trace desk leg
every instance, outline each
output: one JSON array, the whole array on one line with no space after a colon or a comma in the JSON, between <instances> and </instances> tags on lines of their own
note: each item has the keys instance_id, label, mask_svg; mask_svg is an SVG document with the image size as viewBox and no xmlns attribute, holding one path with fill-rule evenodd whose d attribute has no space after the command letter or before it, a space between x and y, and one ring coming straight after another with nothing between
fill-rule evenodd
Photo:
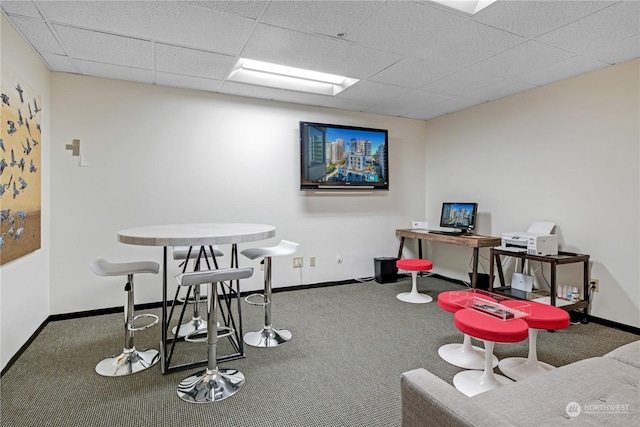
<instances>
[{"instance_id":1,"label":"desk leg","mask_svg":"<svg viewBox=\"0 0 640 427\"><path fill-rule=\"evenodd\" d=\"M405 240L405 237L401 237L400 242L398 254L397 258L400 259L402 259L403 248Z\"/></svg>"},{"instance_id":2,"label":"desk leg","mask_svg":"<svg viewBox=\"0 0 640 427\"><path fill-rule=\"evenodd\" d=\"M505 282L504 273L502 267L500 256L498 253L495 253L495 260L496 266L498 273L500 285L500 287L504 287L505 286Z\"/></svg>"},{"instance_id":3,"label":"desk leg","mask_svg":"<svg viewBox=\"0 0 640 427\"><path fill-rule=\"evenodd\" d=\"M161 343L160 342L161 350L161 369L163 374L167 372L167 330L168 326L167 309L167 248L166 245L163 249L163 278L162 301L162 320Z\"/></svg>"},{"instance_id":4,"label":"desk leg","mask_svg":"<svg viewBox=\"0 0 640 427\"><path fill-rule=\"evenodd\" d=\"M494 271L494 252L493 248L494 247L490 248L490 256L489 261L490 259L490 264L489 269L490 267L489 274L489 286L488 288L489 292L493 292Z\"/></svg>"},{"instance_id":5,"label":"desk leg","mask_svg":"<svg viewBox=\"0 0 640 427\"><path fill-rule=\"evenodd\" d=\"M474 290L477 286L478 274L479 252L479 248L475 247L473 249L473 261L471 285Z\"/></svg>"},{"instance_id":6,"label":"desk leg","mask_svg":"<svg viewBox=\"0 0 640 427\"><path fill-rule=\"evenodd\" d=\"M556 297L557 293L556 278L556 264L553 262L551 262L550 265L551 276L550 281L550 305L552 306L556 306Z\"/></svg>"},{"instance_id":7,"label":"desk leg","mask_svg":"<svg viewBox=\"0 0 640 427\"><path fill-rule=\"evenodd\" d=\"M581 321L583 323L588 323L589 319L588 317L590 313L590 302L591 300L589 292L590 279L589 268L589 264L588 260L583 263L583 301L586 301L587 305L583 310L583 317Z\"/></svg>"}]
</instances>

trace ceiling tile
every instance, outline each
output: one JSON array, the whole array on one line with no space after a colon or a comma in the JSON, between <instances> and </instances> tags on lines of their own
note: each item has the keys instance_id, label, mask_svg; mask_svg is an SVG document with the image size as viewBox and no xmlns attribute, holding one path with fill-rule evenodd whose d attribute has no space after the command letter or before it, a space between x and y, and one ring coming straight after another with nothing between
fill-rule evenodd
<instances>
[{"instance_id":1,"label":"ceiling tile","mask_svg":"<svg viewBox=\"0 0 640 427\"><path fill-rule=\"evenodd\" d=\"M367 112L386 115L399 116L418 110L423 109L430 105L432 105L450 98L451 96L426 91L416 90L412 90L390 100L371 107L365 110Z\"/></svg>"},{"instance_id":2,"label":"ceiling tile","mask_svg":"<svg viewBox=\"0 0 640 427\"><path fill-rule=\"evenodd\" d=\"M0 7L8 14L12 14L42 19L42 16L36 7L35 4L30 1L10 1L4 0L0 3Z\"/></svg>"},{"instance_id":3,"label":"ceiling tile","mask_svg":"<svg viewBox=\"0 0 640 427\"><path fill-rule=\"evenodd\" d=\"M151 42L133 38L117 36L105 33L85 30L59 25L53 26L68 53L72 58L140 68L146 68L150 69L153 67L152 48Z\"/></svg>"},{"instance_id":4,"label":"ceiling tile","mask_svg":"<svg viewBox=\"0 0 640 427\"><path fill-rule=\"evenodd\" d=\"M442 78L457 71L457 68L437 61L431 61L407 57L368 79L374 81L408 87L417 88Z\"/></svg>"},{"instance_id":5,"label":"ceiling tile","mask_svg":"<svg viewBox=\"0 0 640 427\"><path fill-rule=\"evenodd\" d=\"M70 58L65 55L47 54L43 54L42 56L48 67L51 71L55 71L73 73L78 73L79 71L74 65Z\"/></svg>"},{"instance_id":6,"label":"ceiling tile","mask_svg":"<svg viewBox=\"0 0 640 427\"><path fill-rule=\"evenodd\" d=\"M53 54L62 55L66 54L65 52L56 39L50 29L44 21L21 17L12 17L12 22L20 33L28 40L35 50L43 54Z\"/></svg>"},{"instance_id":7,"label":"ceiling tile","mask_svg":"<svg viewBox=\"0 0 640 427\"><path fill-rule=\"evenodd\" d=\"M287 1L272 1L262 17L262 22L268 24L280 27L293 29L304 32L320 34L335 37L340 33L347 33L352 29L357 27L377 9L385 3L378 1L325 1L321 2Z\"/></svg>"},{"instance_id":8,"label":"ceiling tile","mask_svg":"<svg viewBox=\"0 0 640 427\"><path fill-rule=\"evenodd\" d=\"M216 11L249 18L256 19L260 14L262 10L268 4L264 1L231 1L227 0L225 1L188 1L189 6L190 5L212 9Z\"/></svg>"},{"instance_id":9,"label":"ceiling tile","mask_svg":"<svg viewBox=\"0 0 640 427\"><path fill-rule=\"evenodd\" d=\"M101 63L81 60L76 60L74 61L78 66L82 74L91 76L102 77L112 79L152 84L154 80L153 71L149 70Z\"/></svg>"},{"instance_id":10,"label":"ceiling tile","mask_svg":"<svg viewBox=\"0 0 640 427\"><path fill-rule=\"evenodd\" d=\"M460 95L475 89L494 84L502 79L483 73L466 69L464 69L459 71L430 84L425 85L421 89L444 94L453 95Z\"/></svg>"},{"instance_id":11,"label":"ceiling tile","mask_svg":"<svg viewBox=\"0 0 640 427\"><path fill-rule=\"evenodd\" d=\"M460 27L431 43L414 51L413 55L427 60L435 58L454 66L461 67L468 66L507 50L526 41L526 38L482 24L470 21Z\"/></svg>"},{"instance_id":12,"label":"ceiling tile","mask_svg":"<svg viewBox=\"0 0 640 427\"><path fill-rule=\"evenodd\" d=\"M423 4L407 1L387 2L387 3L376 11L371 17L358 27L347 33L347 39L364 45L382 50L410 55L422 46L431 42L443 34L455 29L468 20L468 18Z\"/></svg>"},{"instance_id":13,"label":"ceiling tile","mask_svg":"<svg viewBox=\"0 0 640 427\"><path fill-rule=\"evenodd\" d=\"M587 52L587 56L612 64L623 62L640 57L640 37L636 36L611 44L593 51Z\"/></svg>"},{"instance_id":14,"label":"ceiling tile","mask_svg":"<svg viewBox=\"0 0 640 427\"><path fill-rule=\"evenodd\" d=\"M222 82L221 80L210 79L198 77L175 74L163 72L156 72L155 77L155 83L159 85L205 91L216 92L220 89Z\"/></svg>"},{"instance_id":15,"label":"ceiling tile","mask_svg":"<svg viewBox=\"0 0 640 427\"><path fill-rule=\"evenodd\" d=\"M454 97L444 101L416 111L404 115L402 117L423 120L427 120L446 114L472 107L481 104L482 102L474 99L470 99L462 97Z\"/></svg>"},{"instance_id":16,"label":"ceiling tile","mask_svg":"<svg viewBox=\"0 0 640 427\"><path fill-rule=\"evenodd\" d=\"M331 108L346 110L355 111L363 111L367 108L373 105L373 103L369 101L363 101L334 97L328 97L322 100L323 104L319 104L324 107Z\"/></svg>"},{"instance_id":17,"label":"ceiling tile","mask_svg":"<svg viewBox=\"0 0 640 427\"><path fill-rule=\"evenodd\" d=\"M560 80L576 76L587 72L596 70L608 66L609 64L590 58L582 56L575 56L568 59L517 77L514 80L541 86Z\"/></svg>"},{"instance_id":18,"label":"ceiling tile","mask_svg":"<svg viewBox=\"0 0 640 427\"><path fill-rule=\"evenodd\" d=\"M404 57L400 55L377 50L345 41L341 41L325 55L319 58L313 66L313 70L354 78L365 79L388 67Z\"/></svg>"},{"instance_id":19,"label":"ceiling tile","mask_svg":"<svg viewBox=\"0 0 640 427\"><path fill-rule=\"evenodd\" d=\"M528 41L473 65L469 69L486 73L496 76L506 78L511 78L574 56L574 54L568 51L535 41Z\"/></svg>"},{"instance_id":20,"label":"ceiling tile","mask_svg":"<svg viewBox=\"0 0 640 427\"><path fill-rule=\"evenodd\" d=\"M330 98L329 96L319 95L286 90L282 90L273 100L284 102L288 102L316 106L322 106L325 102L325 98Z\"/></svg>"},{"instance_id":21,"label":"ceiling tile","mask_svg":"<svg viewBox=\"0 0 640 427\"><path fill-rule=\"evenodd\" d=\"M233 95L256 98L267 99L274 99L282 90L277 89L245 84L230 81L226 81L221 88L220 92Z\"/></svg>"},{"instance_id":22,"label":"ceiling tile","mask_svg":"<svg viewBox=\"0 0 640 427\"><path fill-rule=\"evenodd\" d=\"M338 41L322 36L317 36L271 26L260 24L255 30L242 52L241 57L295 67L308 69L316 62L318 58L324 56L336 45Z\"/></svg>"},{"instance_id":23,"label":"ceiling tile","mask_svg":"<svg viewBox=\"0 0 640 427\"><path fill-rule=\"evenodd\" d=\"M483 101L490 101L494 100L537 87L532 84L508 80L503 80L496 83L464 93L465 98L475 99Z\"/></svg>"},{"instance_id":24,"label":"ceiling tile","mask_svg":"<svg viewBox=\"0 0 640 427\"><path fill-rule=\"evenodd\" d=\"M407 92L406 88L367 81L360 81L360 82L341 92L337 96L337 97L369 102L378 103L382 102L390 98L395 97Z\"/></svg>"},{"instance_id":25,"label":"ceiling tile","mask_svg":"<svg viewBox=\"0 0 640 427\"><path fill-rule=\"evenodd\" d=\"M233 65L235 61L234 57L197 50L157 43L155 46L155 61L157 70L177 74L182 74L220 80L224 79Z\"/></svg>"},{"instance_id":26,"label":"ceiling tile","mask_svg":"<svg viewBox=\"0 0 640 427\"><path fill-rule=\"evenodd\" d=\"M579 53L586 53L593 50L637 35L640 27L640 2L634 1L623 1L594 13L586 17L538 37L538 40Z\"/></svg>"},{"instance_id":27,"label":"ceiling tile","mask_svg":"<svg viewBox=\"0 0 640 427\"><path fill-rule=\"evenodd\" d=\"M474 16L473 20L516 34L529 37L535 37L565 25L615 3L614 1L555 1L544 0L540 1L501 1L498 7L486 8Z\"/></svg>"},{"instance_id":28,"label":"ceiling tile","mask_svg":"<svg viewBox=\"0 0 640 427\"><path fill-rule=\"evenodd\" d=\"M56 22L84 28L88 28L145 39L150 39L223 53L236 54L244 43L255 21L251 19L219 12L214 10L190 5L188 3L171 1L57 1L53 2L37 2L46 18Z\"/></svg>"}]
</instances>

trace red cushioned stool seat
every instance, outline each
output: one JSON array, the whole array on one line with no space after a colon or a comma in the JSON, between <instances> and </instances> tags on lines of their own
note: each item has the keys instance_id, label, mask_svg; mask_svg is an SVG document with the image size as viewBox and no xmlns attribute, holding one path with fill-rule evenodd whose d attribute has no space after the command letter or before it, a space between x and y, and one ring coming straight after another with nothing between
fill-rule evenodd
<instances>
[{"instance_id":1,"label":"red cushioned stool seat","mask_svg":"<svg viewBox=\"0 0 640 427\"><path fill-rule=\"evenodd\" d=\"M442 345L438 350L439 356L444 360L453 365L467 369L473 369L480 370L484 368L485 350L477 346L472 345L471 338L468 334L464 334L463 343L452 343ZM476 296L474 292L456 291L447 291L439 294L437 300L438 306L448 312L454 313L463 308L461 305L451 301L451 297L458 298L462 298L466 295L470 297ZM499 360L494 354L492 357L492 367L496 367ZM495 302L495 299L485 296L482 297Z\"/></svg>"},{"instance_id":2,"label":"red cushioned stool seat","mask_svg":"<svg viewBox=\"0 0 640 427\"><path fill-rule=\"evenodd\" d=\"M525 340L528 334L528 324L520 318L505 320L486 314L470 308L465 308L456 312L454 316L454 324L461 331L473 337L484 340L485 354L485 362L483 371L470 370L461 372L455 375L453 379L454 386L460 391L468 396L472 396L498 387L513 381L503 376L494 374L492 363L493 350L495 342L504 343L519 342Z\"/></svg>"},{"instance_id":3,"label":"red cushioned stool seat","mask_svg":"<svg viewBox=\"0 0 640 427\"><path fill-rule=\"evenodd\" d=\"M419 293L417 289L417 273L423 271L431 270L433 266L432 261L421 259L401 259L396 262L396 266L400 269L408 271L411 271L412 277L412 288L410 292L404 292L397 295L397 298L404 302L415 303L427 303L433 300L431 296Z\"/></svg>"},{"instance_id":4,"label":"red cushioned stool seat","mask_svg":"<svg viewBox=\"0 0 640 427\"><path fill-rule=\"evenodd\" d=\"M411 271L423 271L432 270L433 264L430 260L418 259L401 259L396 261L396 266L400 269Z\"/></svg>"},{"instance_id":5,"label":"red cushioned stool seat","mask_svg":"<svg viewBox=\"0 0 640 427\"><path fill-rule=\"evenodd\" d=\"M529 302L530 306L530 315L523 318L529 326L529 346L527 358L517 357L506 358L499 362L499 367L502 372L509 377L518 381L556 368L548 363L540 362L537 357L537 336L539 330L555 330L567 328L570 324L570 317L568 312L560 308L544 304L533 302ZM506 301L502 304L506 306L514 306L519 303L515 301Z\"/></svg>"}]
</instances>

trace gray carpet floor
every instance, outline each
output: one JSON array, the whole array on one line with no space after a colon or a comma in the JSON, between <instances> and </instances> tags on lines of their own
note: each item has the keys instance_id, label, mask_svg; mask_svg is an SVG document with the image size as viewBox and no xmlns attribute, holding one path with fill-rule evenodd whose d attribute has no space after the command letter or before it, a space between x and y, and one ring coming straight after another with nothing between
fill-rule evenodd
<instances>
[{"instance_id":1,"label":"gray carpet floor","mask_svg":"<svg viewBox=\"0 0 640 427\"><path fill-rule=\"evenodd\" d=\"M107 378L96 375L94 365L103 358L119 352L123 346L122 313L50 322L2 378L0 423L3 427L24 426L96 427L137 426L236 426L325 427L344 426L391 427L400 425L400 373L419 367L426 368L450 384L454 375L462 370L438 358L437 350L442 344L460 342L463 336L453 325L453 315L439 308L435 300L441 291L462 289L455 284L432 277L421 277L419 281L419 290L434 297L434 302L427 304L408 304L397 300L395 294L410 289L410 278L387 284L370 282L275 293L273 297L273 326L289 329L294 334L291 341L277 348L259 349L245 346L247 358L226 362L220 366L238 369L246 376L246 384L237 394L221 402L200 405L183 402L176 394L177 384L196 369L162 375L159 365L132 376ZM619 346L639 339L636 335L593 323L573 325L562 331L539 333L538 354L540 360L559 366L589 357L600 356ZM243 304L244 331L259 330L263 321L263 308ZM180 343L176 359L199 360L207 358L203 344ZM158 347L161 329L157 326L136 334L137 348ZM515 344L496 344L495 353L498 357L527 356L527 341Z\"/></svg>"}]
</instances>

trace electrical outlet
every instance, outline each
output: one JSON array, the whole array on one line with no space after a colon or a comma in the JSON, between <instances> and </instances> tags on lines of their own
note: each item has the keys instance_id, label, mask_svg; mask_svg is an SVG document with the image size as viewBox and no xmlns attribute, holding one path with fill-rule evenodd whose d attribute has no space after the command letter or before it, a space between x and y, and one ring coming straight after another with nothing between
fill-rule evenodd
<instances>
[{"instance_id":1,"label":"electrical outlet","mask_svg":"<svg viewBox=\"0 0 640 427\"><path fill-rule=\"evenodd\" d=\"M593 288L594 292L599 292L599 279L591 278L590 281L590 283Z\"/></svg>"},{"instance_id":2,"label":"electrical outlet","mask_svg":"<svg viewBox=\"0 0 640 427\"><path fill-rule=\"evenodd\" d=\"M293 260L293 268L302 268L303 266L303 257L294 257Z\"/></svg>"},{"instance_id":3,"label":"electrical outlet","mask_svg":"<svg viewBox=\"0 0 640 427\"><path fill-rule=\"evenodd\" d=\"M310 267L315 267L316 263L316 257L312 256L311 258L310 256Z\"/></svg>"}]
</instances>

